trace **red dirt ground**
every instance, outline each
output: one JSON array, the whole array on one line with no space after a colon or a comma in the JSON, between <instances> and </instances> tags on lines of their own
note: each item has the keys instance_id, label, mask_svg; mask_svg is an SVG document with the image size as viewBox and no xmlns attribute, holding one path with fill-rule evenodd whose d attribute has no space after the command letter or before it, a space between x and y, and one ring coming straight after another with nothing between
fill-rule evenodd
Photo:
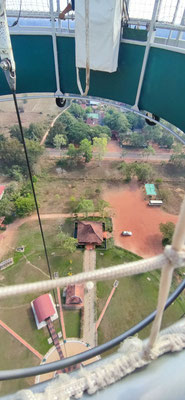
<instances>
[{"instance_id":1,"label":"red dirt ground","mask_svg":"<svg viewBox=\"0 0 185 400\"><path fill-rule=\"evenodd\" d=\"M112 140L108 143L107 148L107 152L111 153L114 152L112 153L116 152L121 154L122 152L122 150L120 146L119 145L117 140Z\"/></svg>"},{"instance_id":2,"label":"red dirt ground","mask_svg":"<svg viewBox=\"0 0 185 400\"><path fill-rule=\"evenodd\" d=\"M161 209L157 207L149 207L147 203L144 199L142 190L135 181L123 188L107 190L104 193L104 199L111 205L113 212L113 231L115 244L119 246L135 253L145 258L156 255L162 252L162 247L161 242L162 236L159 229L159 224L168 222L169 221L176 223L178 217L174 215L166 213ZM123 230L127 230L132 231L133 235L132 237L124 237L120 235Z\"/></svg>"}]
</instances>

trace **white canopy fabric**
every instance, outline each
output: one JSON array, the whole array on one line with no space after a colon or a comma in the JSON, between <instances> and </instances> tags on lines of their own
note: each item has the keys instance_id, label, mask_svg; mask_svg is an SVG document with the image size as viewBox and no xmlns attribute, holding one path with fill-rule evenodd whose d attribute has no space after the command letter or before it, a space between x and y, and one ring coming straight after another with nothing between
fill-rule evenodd
<instances>
[{"instance_id":1,"label":"white canopy fabric","mask_svg":"<svg viewBox=\"0 0 185 400\"><path fill-rule=\"evenodd\" d=\"M89 0L89 39L88 43L89 57L89 69L107 72L116 72L118 65L118 58L120 38L121 21L122 11L122 0ZM76 68L86 68L86 61L87 57L86 52L86 29L85 0L75 0L75 29L76 51Z\"/></svg>"}]
</instances>

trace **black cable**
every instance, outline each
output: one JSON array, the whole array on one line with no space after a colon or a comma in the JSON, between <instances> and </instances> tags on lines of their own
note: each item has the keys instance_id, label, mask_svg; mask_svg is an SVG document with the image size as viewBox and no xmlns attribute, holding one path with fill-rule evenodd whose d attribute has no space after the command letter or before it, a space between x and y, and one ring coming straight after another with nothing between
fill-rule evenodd
<instances>
[{"instance_id":1,"label":"black cable","mask_svg":"<svg viewBox=\"0 0 185 400\"><path fill-rule=\"evenodd\" d=\"M148 325L154 320L156 314L156 310L150 314L143 320L122 334L107 342L101 345L79 354L66 358L62 360L38 366L11 370L0 371L0 381L6 380L23 378L42 374L66 368L70 366L75 365L101 354L110 349L118 345L122 342L127 338L134 335L140 331ZM165 305L165 309L169 307L185 288L185 281L184 279L176 289L169 297Z\"/></svg>"},{"instance_id":2,"label":"black cable","mask_svg":"<svg viewBox=\"0 0 185 400\"><path fill-rule=\"evenodd\" d=\"M13 21L15 22L11 25L7 27L11 28L17 25L19 21L21 13L22 4L22 0L20 0L20 7L18 16L16 21Z\"/></svg>"},{"instance_id":3,"label":"black cable","mask_svg":"<svg viewBox=\"0 0 185 400\"><path fill-rule=\"evenodd\" d=\"M39 210L33 181L32 174L29 161L26 145L25 141L24 136L22 125L18 108L17 100L15 91L14 93L13 91L13 97L16 110L16 112L18 120L23 145L26 159L29 175L30 180L33 194L34 199L37 213L40 229L42 239L44 248L45 255L47 263L49 273L51 280L52 278L52 276L51 269L47 252L46 244L42 226ZM53 291L55 302L56 303L57 303L56 299L55 292Z\"/></svg>"}]
</instances>

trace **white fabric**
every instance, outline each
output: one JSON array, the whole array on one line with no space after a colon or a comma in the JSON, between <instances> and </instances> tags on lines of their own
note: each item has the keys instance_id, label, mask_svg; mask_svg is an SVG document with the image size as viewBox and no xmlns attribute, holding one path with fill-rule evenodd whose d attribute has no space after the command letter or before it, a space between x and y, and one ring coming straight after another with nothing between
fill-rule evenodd
<instances>
[{"instance_id":1,"label":"white fabric","mask_svg":"<svg viewBox=\"0 0 185 400\"><path fill-rule=\"evenodd\" d=\"M115 72L117 69L120 37L122 6L122 0L90 0L89 9L89 65L90 69L108 72ZM76 67L81 68L86 68L86 40L85 17L85 0L75 0L75 30L76 52Z\"/></svg>"}]
</instances>

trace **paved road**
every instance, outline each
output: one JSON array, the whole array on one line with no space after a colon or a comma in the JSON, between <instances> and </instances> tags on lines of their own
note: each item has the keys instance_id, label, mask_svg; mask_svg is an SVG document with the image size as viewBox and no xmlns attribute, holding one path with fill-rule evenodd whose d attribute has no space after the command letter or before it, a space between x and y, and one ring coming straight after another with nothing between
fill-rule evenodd
<instances>
[{"instance_id":1,"label":"paved road","mask_svg":"<svg viewBox=\"0 0 185 400\"><path fill-rule=\"evenodd\" d=\"M156 155L152 155L147 158L148 161L167 161L170 159L171 153L161 152L159 153L154 154ZM145 159L142 155L143 154L136 151L129 151L124 158L124 160L141 160L146 161L146 157ZM61 157L61 156L66 154L66 150L63 150L62 152L56 149L50 148L46 148L46 152L51 158L56 157L56 158ZM117 159L121 160L120 152L107 152L105 155L104 159L107 160L113 160Z\"/></svg>"},{"instance_id":2,"label":"paved road","mask_svg":"<svg viewBox=\"0 0 185 400\"><path fill-rule=\"evenodd\" d=\"M92 347L96 346L96 341L95 316L94 306L95 298L95 294L96 286L88 292L85 292L84 299L84 316L83 337L83 341L87 343ZM94 250L85 250L84 252L83 265L83 271L93 271L96 267L96 251Z\"/></svg>"}]
</instances>

